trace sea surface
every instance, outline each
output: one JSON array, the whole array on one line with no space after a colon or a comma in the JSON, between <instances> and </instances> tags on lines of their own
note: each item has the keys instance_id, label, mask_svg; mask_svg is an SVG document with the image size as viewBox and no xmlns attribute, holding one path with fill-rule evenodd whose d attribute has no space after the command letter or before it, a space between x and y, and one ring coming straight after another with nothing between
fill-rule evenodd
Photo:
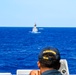
<instances>
[{"instance_id":1,"label":"sea surface","mask_svg":"<svg viewBox=\"0 0 76 75\"><path fill-rule=\"evenodd\" d=\"M38 58L38 54L41 50L43 48L47 46L51 46L55 47L59 49L60 53L62 59L66 59L68 63L70 74L76 74L76 28L59 28L43 27L38 27L38 33L33 33L31 32L32 28L33 27L0 27L0 72L11 72L12 74L16 74L16 70L19 69L38 69L37 64Z\"/></svg>"}]
</instances>

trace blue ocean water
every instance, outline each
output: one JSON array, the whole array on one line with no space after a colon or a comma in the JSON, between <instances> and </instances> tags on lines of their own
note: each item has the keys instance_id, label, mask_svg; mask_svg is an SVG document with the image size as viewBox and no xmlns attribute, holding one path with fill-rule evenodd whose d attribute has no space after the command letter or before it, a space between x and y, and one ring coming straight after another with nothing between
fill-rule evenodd
<instances>
[{"instance_id":1,"label":"blue ocean water","mask_svg":"<svg viewBox=\"0 0 76 75\"><path fill-rule=\"evenodd\" d=\"M0 27L0 72L10 72L14 74L14 72L15 74L17 69L35 69L39 68L37 66L38 54L41 50L43 48L47 46L53 46L59 49L61 56L62 59L67 59L69 67L70 74L76 74L76 62L75 64L76 60L76 28L56 28L38 27L39 33L31 33L32 27L18 27L20 28L16 27Z\"/></svg>"}]
</instances>

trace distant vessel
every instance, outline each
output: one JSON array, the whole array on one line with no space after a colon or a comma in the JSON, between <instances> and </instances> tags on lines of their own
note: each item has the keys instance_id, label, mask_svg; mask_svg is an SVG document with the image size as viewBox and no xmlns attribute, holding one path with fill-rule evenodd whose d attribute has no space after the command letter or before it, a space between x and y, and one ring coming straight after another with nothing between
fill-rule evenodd
<instances>
[{"instance_id":1,"label":"distant vessel","mask_svg":"<svg viewBox=\"0 0 76 75\"><path fill-rule=\"evenodd\" d=\"M32 30L33 33L37 33L38 31L37 26L36 28L36 24L35 24Z\"/></svg>"}]
</instances>

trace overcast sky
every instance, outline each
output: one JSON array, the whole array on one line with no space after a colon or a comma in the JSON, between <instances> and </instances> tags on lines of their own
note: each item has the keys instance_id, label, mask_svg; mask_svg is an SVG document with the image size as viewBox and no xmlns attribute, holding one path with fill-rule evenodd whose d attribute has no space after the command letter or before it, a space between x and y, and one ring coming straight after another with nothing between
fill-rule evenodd
<instances>
[{"instance_id":1,"label":"overcast sky","mask_svg":"<svg viewBox=\"0 0 76 75\"><path fill-rule=\"evenodd\" d=\"M76 27L76 0L0 0L0 26L3 27L31 27L36 23L38 27Z\"/></svg>"}]
</instances>

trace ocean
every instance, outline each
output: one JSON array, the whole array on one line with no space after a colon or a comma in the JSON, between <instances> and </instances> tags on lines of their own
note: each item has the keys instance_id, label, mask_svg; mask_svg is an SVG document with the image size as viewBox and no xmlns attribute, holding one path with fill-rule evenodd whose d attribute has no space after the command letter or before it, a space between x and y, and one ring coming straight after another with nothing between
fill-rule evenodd
<instances>
[{"instance_id":1,"label":"ocean","mask_svg":"<svg viewBox=\"0 0 76 75\"><path fill-rule=\"evenodd\" d=\"M16 70L19 69L38 69L37 64L38 58L38 54L41 50L43 48L48 46L52 46L58 48L60 52L61 58L62 59L66 59L68 63L69 69L70 74L76 74L76 28L58 28L54 27L56 28L46 27L38 27L38 33L33 33L31 32L32 28L33 27L0 27L0 72L11 72L12 74L16 74Z\"/></svg>"}]
</instances>

